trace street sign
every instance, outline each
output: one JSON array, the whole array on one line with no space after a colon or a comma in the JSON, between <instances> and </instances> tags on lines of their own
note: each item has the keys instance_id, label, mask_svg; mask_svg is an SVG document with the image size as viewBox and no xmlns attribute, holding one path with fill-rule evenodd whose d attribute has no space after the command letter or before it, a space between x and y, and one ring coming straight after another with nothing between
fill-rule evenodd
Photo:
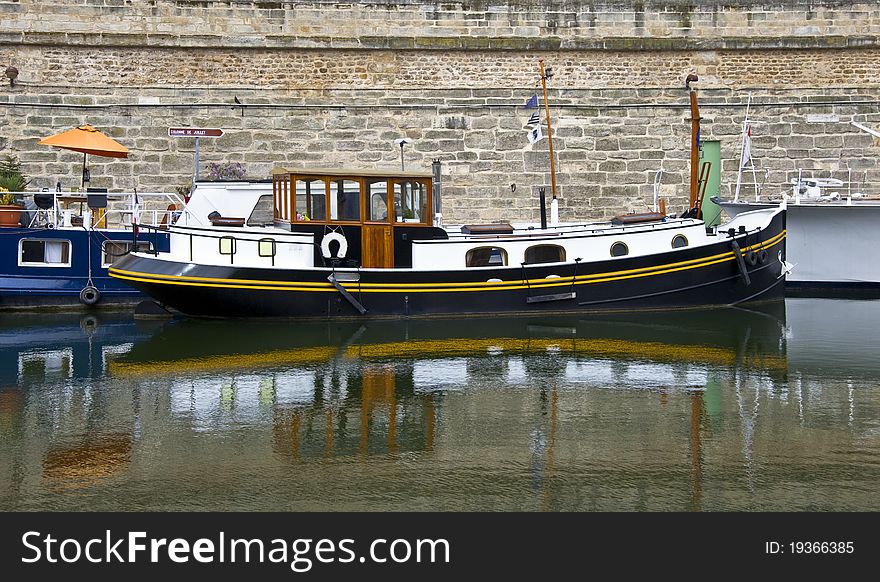
<instances>
[{"instance_id":1,"label":"street sign","mask_svg":"<svg viewBox=\"0 0 880 582\"><path fill-rule=\"evenodd\" d=\"M168 133L169 137L218 137L223 136L224 132L222 129L216 128L197 128L188 127L184 128L169 128Z\"/></svg>"}]
</instances>

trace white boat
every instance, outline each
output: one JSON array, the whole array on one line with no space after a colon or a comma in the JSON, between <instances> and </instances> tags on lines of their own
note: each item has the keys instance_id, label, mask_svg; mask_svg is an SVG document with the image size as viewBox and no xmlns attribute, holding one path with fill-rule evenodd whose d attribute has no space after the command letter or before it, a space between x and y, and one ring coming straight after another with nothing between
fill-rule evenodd
<instances>
[{"instance_id":1,"label":"white boat","mask_svg":"<svg viewBox=\"0 0 880 582\"><path fill-rule=\"evenodd\" d=\"M795 201L789 201L786 223L787 233L787 259L793 266L786 279L786 287L792 292L842 289L869 291L880 291L880 263L875 254L880 242L877 224L880 219L880 199L812 199L802 198ZM716 201L733 218L744 212L775 207L776 201Z\"/></svg>"},{"instance_id":2,"label":"white boat","mask_svg":"<svg viewBox=\"0 0 880 582\"><path fill-rule=\"evenodd\" d=\"M787 260L793 265L786 277L787 294L812 293L827 291L880 292L880 263L875 254L880 242L880 231L876 228L880 215L880 198L867 195L864 190L866 180L859 184L855 184L849 171L846 180L830 177L810 177L801 172L781 191L771 195L761 192L749 147L750 136L747 118L744 124L740 163L740 172L733 200L712 199L729 215L735 217L744 212L775 207L783 200L787 201ZM741 177L750 171L755 176L754 197L740 197ZM853 122L857 128L874 133L868 128Z\"/></svg>"}]
</instances>

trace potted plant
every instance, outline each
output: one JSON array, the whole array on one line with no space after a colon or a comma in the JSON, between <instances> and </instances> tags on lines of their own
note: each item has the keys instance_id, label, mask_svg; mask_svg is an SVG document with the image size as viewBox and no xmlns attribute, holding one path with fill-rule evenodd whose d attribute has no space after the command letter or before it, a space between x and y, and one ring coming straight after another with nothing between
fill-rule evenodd
<instances>
[{"instance_id":1,"label":"potted plant","mask_svg":"<svg viewBox=\"0 0 880 582\"><path fill-rule=\"evenodd\" d=\"M22 173L19 160L15 156L7 155L0 163L0 226L19 226L20 217L24 207L18 202L14 193L24 191L29 181Z\"/></svg>"},{"instance_id":2,"label":"potted plant","mask_svg":"<svg viewBox=\"0 0 880 582\"><path fill-rule=\"evenodd\" d=\"M0 186L0 227L12 227L19 226L20 217L23 210L23 206L17 203L15 193L9 192L7 188Z\"/></svg>"}]
</instances>

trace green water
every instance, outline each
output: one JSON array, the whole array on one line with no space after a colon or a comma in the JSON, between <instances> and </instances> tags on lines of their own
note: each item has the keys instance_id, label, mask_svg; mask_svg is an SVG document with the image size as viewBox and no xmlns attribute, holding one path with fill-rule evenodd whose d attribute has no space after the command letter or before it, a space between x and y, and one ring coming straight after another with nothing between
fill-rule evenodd
<instances>
[{"instance_id":1,"label":"green water","mask_svg":"<svg viewBox=\"0 0 880 582\"><path fill-rule=\"evenodd\" d=\"M628 316L313 324L184 320L144 324L125 316L69 317L4 316L0 321L0 510L430 510L787 511L880 510L880 364L874 352L880 343L880 301L790 299L763 311L737 309Z\"/></svg>"}]
</instances>

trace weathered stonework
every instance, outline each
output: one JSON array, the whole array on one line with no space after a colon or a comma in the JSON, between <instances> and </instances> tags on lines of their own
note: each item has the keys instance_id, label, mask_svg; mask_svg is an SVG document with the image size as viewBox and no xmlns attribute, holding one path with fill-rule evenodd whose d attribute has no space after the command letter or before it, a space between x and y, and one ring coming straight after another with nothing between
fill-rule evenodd
<instances>
[{"instance_id":1,"label":"weathered stonework","mask_svg":"<svg viewBox=\"0 0 880 582\"><path fill-rule=\"evenodd\" d=\"M227 0L0 0L0 70L13 63L20 71L16 86L5 85L0 94L0 153L16 153L36 187L75 183L81 156L36 145L39 138L88 121L131 148L130 160L91 159L93 185L112 188L171 191L191 177L194 140L167 137L168 126L223 127L224 138L200 140L202 170L211 161L241 161L253 177L264 177L275 165L397 166L400 153L393 140L405 135L414 141L403 151L408 167L428 167L434 157L444 161L444 214L450 222L537 218L537 185L550 185L547 139L531 146L522 128L529 114L522 106L535 89L539 57L554 70L550 91L562 219L592 219L650 205L655 171L664 169L662 191L674 209L683 207L688 183L689 114L683 80L689 71L699 74L704 138L722 140L723 195L729 194L736 177L739 136L748 95L752 94L753 153L769 190L780 190L801 169L822 170L826 174L876 184L880 178L877 141L850 125L851 120L879 128L880 1L735 0L697 5L681 0L479 0L448 3L427 0L262 2Z\"/></svg>"}]
</instances>

